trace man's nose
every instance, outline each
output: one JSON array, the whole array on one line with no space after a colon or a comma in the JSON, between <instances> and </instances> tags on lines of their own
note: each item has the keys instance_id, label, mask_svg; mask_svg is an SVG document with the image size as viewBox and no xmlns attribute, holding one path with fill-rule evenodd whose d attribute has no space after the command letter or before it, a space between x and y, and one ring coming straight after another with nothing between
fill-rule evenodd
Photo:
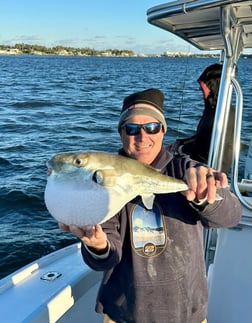
<instances>
[{"instance_id":1,"label":"man's nose","mask_svg":"<svg viewBox=\"0 0 252 323\"><path fill-rule=\"evenodd\" d=\"M148 135L144 129L142 128L140 128L140 131L138 135L139 138L143 138L147 136L148 136Z\"/></svg>"}]
</instances>

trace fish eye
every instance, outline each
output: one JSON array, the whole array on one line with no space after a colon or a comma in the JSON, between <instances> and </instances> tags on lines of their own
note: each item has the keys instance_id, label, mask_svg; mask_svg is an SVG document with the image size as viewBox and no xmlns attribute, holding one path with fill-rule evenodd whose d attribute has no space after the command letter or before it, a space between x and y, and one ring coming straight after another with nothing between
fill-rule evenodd
<instances>
[{"instance_id":1,"label":"fish eye","mask_svg":"<svg viewBox=\"0 0 252 323\"><path fill-rule=\"evenodd\" d=\"M88 158L87 157L80 154L76 154L73 158L73 164L76 166L80 167L80 166L84 167L86 166L88 162Z\"/></svg>"},{"instance_id":2,"label":"fish eye","mask_svg":"<svg viewBox=\"0 0 252 323\"><path fill-rule=\"evenodd\" d=\"M103 175L101 171L95 171L92 178L93 181L98 184L102 184L103 182Z\"/></svg>"},{"instance_id":3,"label":"fish eye","mask_svg":"<svg viewBox=\"0 0 252 323\"><path fill-rule=\"evenodd\" d=\"M82 162L80 158L76 158L74 161L74 162L77 166L81 166Z\"/></svg>"}]
</instances>

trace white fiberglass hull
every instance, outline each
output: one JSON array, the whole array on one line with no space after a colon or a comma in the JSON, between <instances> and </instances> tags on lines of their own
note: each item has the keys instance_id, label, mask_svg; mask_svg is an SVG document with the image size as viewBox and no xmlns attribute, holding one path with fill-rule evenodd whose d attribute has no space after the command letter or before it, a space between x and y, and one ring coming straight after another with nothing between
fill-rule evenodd
<instances>
[{"instance_id":1,"label":"white fiberglass hull","mask_svg":"<svg viewBox=\"0 0 252 323\"><path fill-rule=\"evenodd\" d=\"M101 273L93 271L84 264L80 252L80 243L62 249L43 257L14 273L6 277L0 281L0 313L1 321L6 323L35 322L39 322L43 323L48 322L86 322L91 323L102 322L102 317L94 311L96 295L101 277Z\"/></svg>"}]
</instances>

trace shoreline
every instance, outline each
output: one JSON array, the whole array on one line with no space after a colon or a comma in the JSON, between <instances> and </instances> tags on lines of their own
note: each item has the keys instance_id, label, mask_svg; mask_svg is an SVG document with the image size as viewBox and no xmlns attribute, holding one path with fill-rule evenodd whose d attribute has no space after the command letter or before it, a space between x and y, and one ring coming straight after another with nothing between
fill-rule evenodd
<instances>
[{"instance_id":1,"label":"shoreline","mask_svg":"<svg viewBox=\"0 0 252 323\"><path fill-rule=\"evenodd\" d=\"M130 50L120 50L116 49L98 50L87 48L77 48L58 46L52 48L48 48L44 46L37 45L17 44L13 46L0 45L0 56L6 55L11 56L25 55L48 56L77 56L88 57L92 56L111 57L184 57L207 58L211 57L215 58L219 58L220 54L219 52L202 52L198 53L184 52L171 52L167 51L161 54L155 54L135 53ZM240 56L247 58L252 58L252 54L243 54Z\"/></svg>"},{"instance_id":2,"label":"shoreline","mask_svg":"<svg viewBox=\"0 0 252 323\"><path fill-rule=\"evenodd\" d=\"M54 56L71 56L90 57L94 56L101 57L129 57L127 58L134 57L144 58L157 57L155 58L162 57L172 57L183 58L181 57L210 58L208 57L218 58L220 54L203 54L181 53L173 53L173 52L165 54L137 54L129 55L125 54L115 55L108 52L97 54L88 55L79 53L79 54L69 52L65 53L61 52L57 53L50 53L38 52L26 53L21 51L11 50L12 51L6 50L0 50L0 56L25 56L23 55L32 56L49 56L47 57Z\"/></svg>"},{"instance_id":3,"label":"shoreline","mask_svg":"<svg viewBox=\"0 0 252 323\"><path fill-rule=\"evenodd\" d=\"M4 45L0 45L0 55L36 55L40 56L44 55L49 56L91 56L114 57L219 57L219 53L203 53L179 52L171 52L167 51L161 54L157 54L155 53L151 54L139 53L135 53L131 50L118 49L114 49L98 50L90 48L77 48L60 46L50 47L40 45L18 44L13 45L15 46Z\"/></svg>"}]
</instances>

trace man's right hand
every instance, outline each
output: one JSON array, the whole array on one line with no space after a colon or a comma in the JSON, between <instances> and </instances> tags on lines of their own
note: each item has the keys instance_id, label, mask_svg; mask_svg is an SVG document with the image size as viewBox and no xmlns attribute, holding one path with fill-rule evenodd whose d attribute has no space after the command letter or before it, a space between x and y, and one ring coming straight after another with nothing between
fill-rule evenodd
<instances>
[{"instance_id":1,"label":"man's right hand","mask_svg":"<svg viewBox=\"0 0 252 323\"><path fill-rule=\"evenodd\" d=\"M91 226L92 225L82 226L84 227L79 227L75 225L67 225L61 222L59 222L59 227L63 230L71 233L77 237L85 244L89 247L90 247L100 252L107 249L108 244L107 237L106 233L104 232L102 228L99 224Z\"/></svg>"}]
</instances>

